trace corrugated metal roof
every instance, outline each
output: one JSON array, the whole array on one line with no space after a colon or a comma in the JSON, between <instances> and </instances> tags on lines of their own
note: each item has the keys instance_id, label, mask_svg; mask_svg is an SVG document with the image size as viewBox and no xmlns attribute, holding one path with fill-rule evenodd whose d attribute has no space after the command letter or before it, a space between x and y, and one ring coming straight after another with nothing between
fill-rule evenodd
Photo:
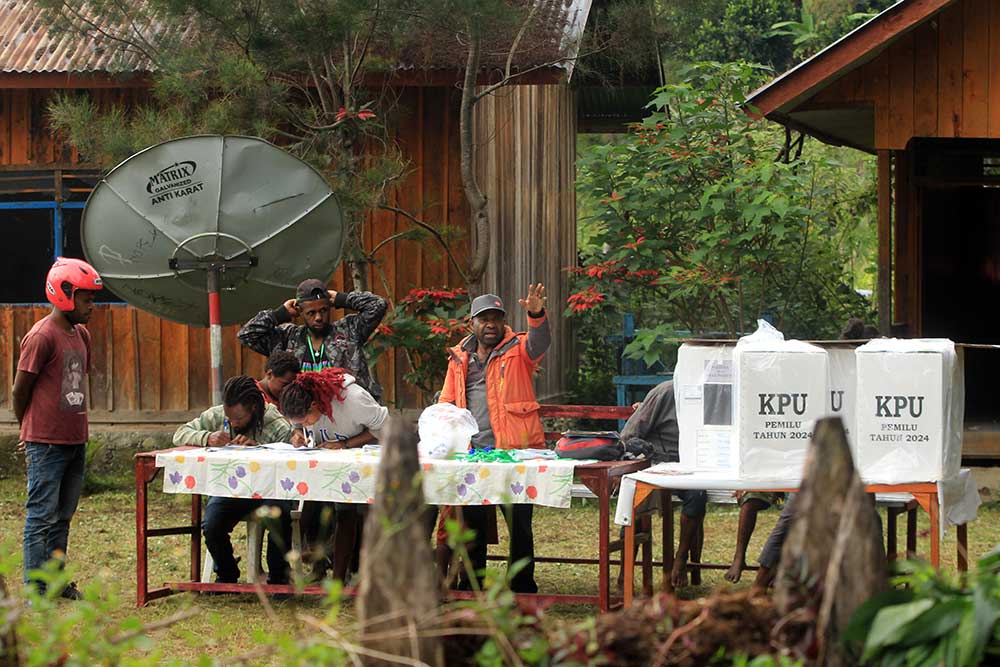
<instances>
[{"instance_id":1,"label":"corrugated metal roof","mask_svg":"<svg viewBox=\"0 0 1000 667\"><path fill-rule=\"evenodd\" d=\"M89 37L60 34L49 29L40 9L32 0L0 0L0 71L7 73L99 72L143 71L146 67L138 54L123 54L121 49L111 47L107 38L101 38L98 31ZM94 25L101 26L98 20Z\"/></svg>"},{"instance_id":2,"label":"corrugated metal roof","mask_svg":"<svg viewBox=\"0 0 1000 667\"><path fill-rule=\"evenodd\" d=\"M101 34L102 20L96 18L93 33L87 36L62 34L49 28L42 9L30 0L0 0L0 73L113 73L146 71L151 68L142 54L125 52L112 38ZM592 0L525 0L536 4L532 23L525 32L512 62L514 70L522 70L550 62L571 74ZM466 53L457 36L429 41L418 47L406 50L396 69L459 69L464 66ZM486 69L503 67L513 35L488 35L484 41L481 65Z\"/></svg>"}]
</instances>

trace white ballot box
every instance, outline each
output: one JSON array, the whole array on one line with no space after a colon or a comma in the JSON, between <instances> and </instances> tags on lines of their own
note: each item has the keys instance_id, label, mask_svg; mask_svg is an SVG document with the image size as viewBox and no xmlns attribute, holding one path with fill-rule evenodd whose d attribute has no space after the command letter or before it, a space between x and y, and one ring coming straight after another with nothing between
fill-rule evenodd
<instances>
[{"instance_id":1,"label":"white ballot box","mask_svg":"<svg viewBox=\"0 0 1000 667\"><path fill-rule=\"evenodd\" d=\"M748 338L740 340L734 351L735 388L736 393L733 446L738 448L739 474L742 479L800 479L815 420L828 414L829 392L828 355L825 349L799 341Z\"/></svg>"},{"instance_id":2,"label":"white ballot box","mask_svg":"<svg viewBox=\"0 0 1000 667\"><path fill-rule=\"evenodd\" d=\"M857 461L854 432L856 429L855 418L856 391L857 383L855 347L832 346L827 348L830 380L828 415L841 417L853 458Z\"/></svg>"},{"instance_id":3,"label":"white ballot box","mask_svg":"<svg viewBox=\"0 0 1000 667\"><path fill-rule=\"evenodd\" d=\"M964 372L953 342L945 339L878 339L856 349L857 381L855 445L857 452L856 463L864 481L889 483L932 482L955 477L960 469L964 408Z\"/></svg>"},{"instance_id":4,"label":"white ballot box","mask_svg":"<svg viewBox=\"0 0 1000 667\"><path fill-rule=\"evenodd\" d=\"M732 444L733 404L733 345L684 344L680 347L674 374L675 400L679 431L679 458L682 465L702 470L726 471L737 472L738 458Z\"/></svg>"}]
</instances>

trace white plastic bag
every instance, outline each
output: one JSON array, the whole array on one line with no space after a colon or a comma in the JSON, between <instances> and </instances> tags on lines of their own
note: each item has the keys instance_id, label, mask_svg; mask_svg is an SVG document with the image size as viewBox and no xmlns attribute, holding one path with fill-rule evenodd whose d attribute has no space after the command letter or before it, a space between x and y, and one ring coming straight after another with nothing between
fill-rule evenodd
<instances>
[{"instance_id":1,"label":"white plastic bag","mask_svg":"<svg viewBox=\"0 0 1000 667\"><path fill-rule=\"evenodd\" d=\"M446 458L454 453L464 453L468 450L471 437L479 432L477 422L469 410L457 407L449 403L438 403L423 410L418 421L418 431L420 439L418 450L421 457L430 458Z\"/></svg>"}]
</instances>

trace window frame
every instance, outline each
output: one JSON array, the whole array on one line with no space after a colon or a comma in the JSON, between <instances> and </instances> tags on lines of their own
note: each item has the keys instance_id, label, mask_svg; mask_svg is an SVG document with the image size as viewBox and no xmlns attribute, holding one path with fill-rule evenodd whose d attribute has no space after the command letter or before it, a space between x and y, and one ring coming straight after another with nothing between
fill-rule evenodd
<instances>
[{"instance_id":1,"label":"window frame","mask_svg":"<svg viewBox=\"0 0 1000 667\"><path fill-rule=\"evenodd\" d=\"M52 200L16 201L0 201L0 214L6 211L43 210L51 210L53 214L53 227L54 240L52 261L63 254L63 209L83 210L87 203L83 201L61 201ZM48 305L48 302L4 302L3 305L24 306ZM101 304L124 304L124 301L108 301Z\"/></svg>"}]
</instances>

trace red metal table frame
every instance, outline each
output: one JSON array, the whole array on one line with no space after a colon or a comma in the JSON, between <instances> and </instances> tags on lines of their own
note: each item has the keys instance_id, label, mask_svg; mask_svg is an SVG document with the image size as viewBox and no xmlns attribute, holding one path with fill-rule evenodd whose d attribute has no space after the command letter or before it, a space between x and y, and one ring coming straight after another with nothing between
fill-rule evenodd
<instances>
[{"instance_id":1,"label":"red metal table frame","mask_svg":"<svg viewBox=\"0 0 1000 667\"><path fill-rule=\"evenodd\" d=\"M930 562L936 568L940 566L940 509L937 483L912 483L908 484L876 484L864 485L867 493L910 493L917 504L927 512L930 522L929 536L930 542ZM671 490L642 481L637 481L633 501L633 516L637 515L640 505L654 492L660 493L660 505L663 518L662 532L663 552L662 566L663 570L663 590L670 593L673 589L670 573L673 566L673 503ZM634 598L635 542L635 520L625 530L623 557L624 565L624 607L630 607ZM962 572L967 571L967 526L963 524L956 527L958 546L958 569ZM652 562L647 556L643 563L644 594L651 596ZM911 520L908 525L907 545L909 554L914 552L916 537L915 522ZM890 551L895 551L895 515L890 517ZM782 492L798 492L797 488L755 489L753 491Z\"/></svg>"},{"instance_id":2,"label":"red metal table frame","mask_svg":"<svg viewBox=\"0 0 1000 667\"><path fill-rule=\"evenodd\" d=\"M161 469L156 467L155 459L158 452L142 452L135 455L136 489L137 588L136 604L140 607L155 599L183 591L218 592L254 592L258 587L253 584L222 584L201 582L201 495L192 495L189 525L163 528L150 528L148 520L149 504L149 487ZM610 594L610 568L613 563L610 557L611 497L617 490L623 475L639 471L649 466L648 460L588 463L575 466L575 478L597 496L599 507L598 559L536 556L536 562L554 562L599 565L598 595L539 594L518 596L539 607L557 603L572 604L595 604L603 611L609 610L613 601ZM148 542L150 538L168 535L190 535L190 581L171 582L157 588L150 588L148 580ZM265 591L271 593L295 592L291 586L263 586ZM305 587L304 594L325 594L321 586ZM184 447L165 451L181 451L195 448ZM353 595L354 589L344 588L346 594ZM469 597L456 591L455 598Z\"/></svg>"}]
</instances>

